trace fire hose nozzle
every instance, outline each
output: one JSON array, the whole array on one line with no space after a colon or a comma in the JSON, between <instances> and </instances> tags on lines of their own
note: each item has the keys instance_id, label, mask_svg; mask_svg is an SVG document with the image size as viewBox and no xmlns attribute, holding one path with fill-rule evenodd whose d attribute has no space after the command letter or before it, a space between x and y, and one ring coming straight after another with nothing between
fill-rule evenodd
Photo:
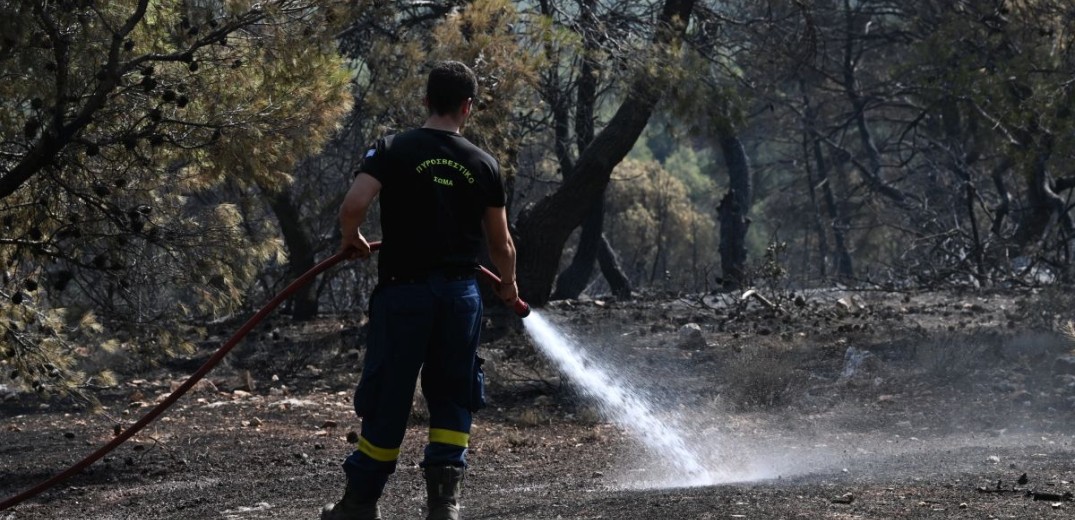
<instances>
[{"instance_id":1,"label":"fire hose nozzle","mask_svg":"<svg viewBox=\"0 0 1075 520\"><path fill-rule=\"evenodd\" d=\"M514 311L519 317L524 318L530 315L531 309L528 303L527 303L521 299L517 299L513 307Z\"/></svg>"}]
</instances>

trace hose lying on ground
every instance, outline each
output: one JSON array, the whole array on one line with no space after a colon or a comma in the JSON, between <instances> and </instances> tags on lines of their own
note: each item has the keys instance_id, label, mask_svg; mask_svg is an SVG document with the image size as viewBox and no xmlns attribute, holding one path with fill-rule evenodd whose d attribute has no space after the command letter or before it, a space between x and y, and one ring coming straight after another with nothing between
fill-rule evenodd
<instances>
[{"instance_id":1,"label":"hose lying on ground","mask_svg":"<svg viewBox=\"0 0 1075 520\"><path fill-rule=\"evenodd\" d=\"M249 319L193 374L181 385L139 420L96 451L63 471L29 489L0 502L0 511L8 509L39 494L78 473L103 457L150 423L170 407L209 372L259 323L281 303L324 271L335 265L349 256L347 252L339 252L318 264L292 282ZM514 309L519 316L524 317L530 313L529 305L520 299L515 302ZM479 266L479 272L492 283L499 284L501 279L483 266ZM372 242L370 251L375 251L380 247L380 242Z\"/></svg>"}]
</instances>

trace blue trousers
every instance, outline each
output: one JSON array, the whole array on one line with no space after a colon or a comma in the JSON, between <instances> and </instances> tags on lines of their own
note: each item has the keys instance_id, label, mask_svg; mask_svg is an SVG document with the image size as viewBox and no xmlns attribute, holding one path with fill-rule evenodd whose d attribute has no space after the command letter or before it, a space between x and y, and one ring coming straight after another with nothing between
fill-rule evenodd
<instances>
[{"instance_id":1,"label":"blue trousers","mask_svg":"<svg viewBox=\"0 0 1075 520\"><path fill-rule=\"evenodd\" d=\"M425 449L423 466L464 466L473 412L484 406L484 376L477 353L483 304L474 278L454 280L437 275L425 280L413 283L379 285L371 297L369 333L363 371L354 396L355 411L362 420L361 434L355 450L343 463L349 486L363 499L374 500L380 496L389 477L395 470L413 399L414 388L419 374L430 417L429 441Z\"/></svg>"}]
</instances>

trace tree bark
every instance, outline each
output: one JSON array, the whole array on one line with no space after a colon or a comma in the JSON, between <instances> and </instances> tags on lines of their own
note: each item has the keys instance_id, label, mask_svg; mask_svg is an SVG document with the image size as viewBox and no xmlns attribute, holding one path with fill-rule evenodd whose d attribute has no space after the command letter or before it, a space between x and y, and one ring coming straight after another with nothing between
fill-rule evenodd
<instances>
[{"instance_id":1,"label":"tree bark","mask_svg":"<svg viewBox=\"0 0 1075 520\"><path fill-rule=\"evenodd\" d=\"M556 284L552 299L567 299L576 298L585 290L592 276L593 268L597 258L602 236L604 209L604 194L602 193L600 200L592 207L583 224L577 249L570 265L557 277Z\"/></svg>"},{"instance_id":2,"label":"tree bark","mask_svg":"<svg viewBox=\"0 0 1075 520\"><path fill-rule=\"evenodd\" d=\"M291 280L297 278L316 265L312 241L303 227L299 211L287 191L270 193L269 206L277 218L288 254L288 269ZM305 321L315 318L319 309L319 305L316 284L308 284L297 291L292 298L291 313L294 321Z\"/></svg>"},{"instance_id":3,"label":"tree bark","mask_svg":"<svg viewBox=\"0 0 1075 520\"><path fill-rule=\"evenodd\" d=\"M746 235L749 229L750 221L747 215L752 205L752 183L750 167L742 142L734 132L728 132L719 139L730 182L730 190L718 207L718 214L720 222L720 234L719 249L722 266L722 275L725 289L739 289L747 282L746 277Z\"/></svg>"},{"instance_id":4,"label":"tree bark","mask_svg":"<svg viewBox=\"0 0 1075 520\"><path fill-rule=\"evenodd\" d=\"M1029 166L1030 170L1028 191L1029 215L1023 222L1019 235L1021 244L1027 245L1044 240L1046 233L1054 222L1059 223L1064 230L1071 230L1073 226L1072 218L1066 212L1064 200L1051 189L1051 176L1048 170L1048 163L1053 152L1054 144L1052 136L1043 136L1043 141L1032 162Z\"/></svg>"},{"instance_id":5,"label":"tree bark","mask_svg":"<svg viewBox=\"0 0 1075 520\"><path fill-rule=\"evenodd\" d=\"M653 78L642 75L631 84L626 97L608 124L582 152L570 175L556 192L546 197L520 216L517 222L518 279L523 298L535 305L542 305L548 302L564 245L574 228L581 224L608 184L612 170L626 155L637 140L661 96L661 90L655 87ZM683 36L695 0L665 0L654 39L655 47L672 47Z\"/></svg>"},{"instance_id":6,"label":"tree bark","mask_svg":"<svg viewBox=\"0 0 1075 520\"><path fill-rule=\"evenodd\" d=\"M1000 202L994 211L994 216L991 227L991 232L999 238L1005 238L1002 233L1004 221L1009 215L1011 211L1011 203L1012 197L1006 186L1004 179L1004 174L1012 167L1012 160L1008 157L1004 157L995 169L993 169L991 176Z\"/></svg>"},{"instance_id":7,"label":"tree bark","mask_svg":"<svg viewBox=\"0 0 1075 520\"><path fill-rule=\"evenodd\" d=\"M630 298L632 290L630 282L622 267L618 256L609 243L606 236L603 233L600 237L600 242L598 250L598 260L602 274L609 284L612 294L619 298Z\"/></svg>"},{"instance_id":8,"label":"tree bark","mask_svg":"<svg viewBox=\"0 0 1075 520\"><path fill-rule=\"evenodd\" d=\"M720 225L720 235L719 250L722 267L723 289L728 290L741 289L746 283L746 253L745 238L749 225L749 220L745 218L745 213L739 202L741 198L734 189L730 189L722 199L717 208Z\"/></svg>"}]
</instances>

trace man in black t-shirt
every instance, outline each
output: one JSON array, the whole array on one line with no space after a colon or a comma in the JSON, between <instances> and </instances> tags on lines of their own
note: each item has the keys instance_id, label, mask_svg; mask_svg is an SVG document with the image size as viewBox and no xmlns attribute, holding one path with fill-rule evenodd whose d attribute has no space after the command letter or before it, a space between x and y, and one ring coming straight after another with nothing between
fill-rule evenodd
<instances>
[{"instance_id":1,"label":"man in black t-shirt","mask_svg":"<svg viewBox=\"0 0 1075 520\"><path fill-rule=\"evenodd\" d=\"M509 305L519 299L515 278L515 249L508 230L503 181L496 160L459 134L472 109L478 86L473 72L460 62L438 62L428 77L426 98L429 114L425 126L381 139L365 153L364 161L340 209L341 249L354 258L368 258L371 249L359 228L374 197L380 196L382 237L379 262L379 282L371 297L369 333L363 371L354 398L356 412L363 420L356 449L343 464L348 481L343 500L322 510L322 520L379 519L377 502L397 462L419 372L430 415L429 439L421 465L427 482L429 520L459 519L459 496L473 412L484 405L483 376L477 351L483 306L475 278L483 233L490 257L503 279L496 293Z\"/></svg>"}]
</instances>

